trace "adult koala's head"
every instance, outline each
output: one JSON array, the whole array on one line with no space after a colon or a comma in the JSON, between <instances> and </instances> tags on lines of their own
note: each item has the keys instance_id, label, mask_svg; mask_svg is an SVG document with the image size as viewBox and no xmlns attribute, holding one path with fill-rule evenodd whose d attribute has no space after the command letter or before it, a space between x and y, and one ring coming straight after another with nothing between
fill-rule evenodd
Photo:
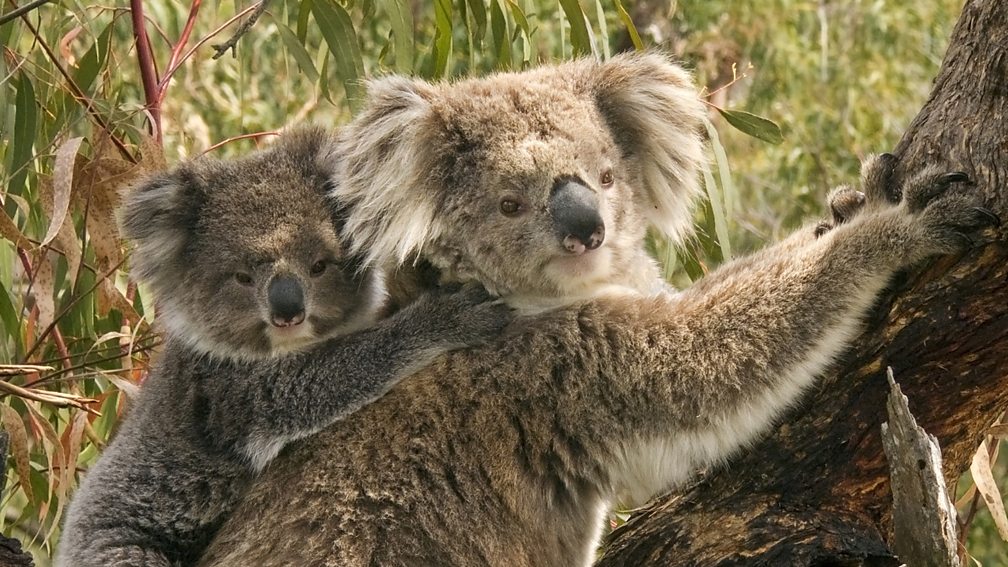
<instances>
[{"instance_id":1,"label":"adult koala's head","mask_svg":"<svg viewBox=\"0 0 1008 567\"><path fill-rule=\"evenodd\" d=\"M678 242L691 225L690 211L698 190L696 175L702 160L701 121L705 111L686 72L659 54L634 54L615 57L605 63L583 60L550 67L441 84L394 76L373 81L365 111L341 133L337 153L342 159L334 194L351 211L345 228L355 250L369 255L370 264L399 265L422 255L451 280L477 280L499 295L520 293L552 297L584 295L601 286L626 281L625 271L641 257L641 245L648 223Z\"/></svg>"}]
</instances>

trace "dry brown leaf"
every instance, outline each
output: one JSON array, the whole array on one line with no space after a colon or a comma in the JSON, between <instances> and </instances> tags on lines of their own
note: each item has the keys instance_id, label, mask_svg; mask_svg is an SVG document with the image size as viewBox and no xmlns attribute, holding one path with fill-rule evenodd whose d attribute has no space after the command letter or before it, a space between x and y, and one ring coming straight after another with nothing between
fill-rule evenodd
<instances>
[{"instance_id":1,"label":"dry brown leaf","mask_svg":"<svg viewBox=\"0 0 1008 567\"><path fill-rule=\"evenodd\" d=\"M61 226L54 240L59 251L65 256L69 268L68 277L70 282L76 282L79 270L82 266L81 260L83 252L82 251L84 244L77 235L72 217L70 217ZM51 218L54 206L53 199L52 177L44 175L38 175L38 182L40 201L46 214ZM76 191L71 191L71 201L77 206ZM80 180L80 174L76 178Z\"/></svg>"},{"instance_id":2,"label":"dry brown leaf","mask_svg":"<svg viewBox=\"0 0 1008 567\"><path fill-rule=\"evenodd\" d=\"M23 235L14 222L6 213L0 211L0 236L11 242L17 247L24 249L29 249L34 245Z\"/></svg>"},{"instance_id":3,"label":"dry brown leaf","mask_svg":"<svg viewBox=\"0 0 1008 567\"><path fill-rule=\"evenodd\" d=\"M135 181L140 174L139 170L135 168L124 173L102 179L95 179L86 192L87 204L87 227L92 246L95 250L98 268L104 271L120 263L122 259L122 250L117 225L116 213L119 203L121 189Z\"/></svg>"},{"instance_id":4,"label":"dry brown leaf","mask_svg":"<svg viewBox=\"0 0 1008 567\"><path fill-rule=\"evenodd\" d=\"M88 413L83 411L77 411L75 415L69 431L68 446L66 452L67 459L65 464L63 480L65 486L69 487L73 485L76 474L76 463L81 451L82 440L85 429L88 422Z\"/></svg>"},{"instance_id":5,"label":"dry brown leaf","mask_svg":"<svg viewBox=\"0 0 1008 567\"><path fill-rule=\"evenodd\" d=\"M39 312L38 329L43 330L47 329L54 320L55 316L55 302L54 298L55 278L53 266L45 250L37 258L34 268L34 282L32 286L32 294Z\"/></svg>"},{"instance_id":6,"label":"dry brown leaf","mask_svg":"<svg viewBox=\"0 0 1008 567\"><path fill-rule=\"evenodd\" d=\"M990 512L1000 536L1004 541L1008 541L1008 518L1000 492L994 479L990 464L990 456L986 441L983 441L974 456L970 468L974 483L981 495Z\"/></svg>"},{"instance_id":7,"label":"dry brown leaf","mask_svg":"<svg viewBox=\"0 0 1008 567\"><path fill-rule=\"evenodd\" d=\"M41 243L42 247L54 239L67 219L73 188L74 175L76 158L83 139L82 137L74 137L61 144L56 152L56 158L53 173L53 192L52 196L53 206L50 216L50 223L45 236Z\"/></svg>"},{"instance_id":8,"label":"dry brown leaf","mask_svg":"<svg viewBox=\"0 0 1008 567\"><path fill-rule=\"evenodd\" d=\"M156 172L165 170L167 166L163 148L152 136L145 134L141 137L140 144L141 164L146 172Z\"/></svg>"},{"instance_id":9,"label":"dry brown leaf","mask_svg":"<svg viewBox=\"0 0 1008 567\"><path fill-rule=\"evenodd\" d=\"M30 503L34 504L35 500L30 481L29 473L30 469L29 460L29 452L27 431L21 418L13 408L3 404L0 408L0 419L2 419L3 425L9 436L10 449L15 461L15 467L23 490Z\"/></svg>"}]
</instances>

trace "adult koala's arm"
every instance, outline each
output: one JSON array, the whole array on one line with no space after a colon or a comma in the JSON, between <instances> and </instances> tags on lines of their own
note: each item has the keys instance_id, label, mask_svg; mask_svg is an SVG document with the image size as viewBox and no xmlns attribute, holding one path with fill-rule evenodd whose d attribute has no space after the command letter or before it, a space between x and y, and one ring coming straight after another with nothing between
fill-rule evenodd
<instances>
[{"instance_id":1,"label":"adult koala's arm","mask_svg":"<svg viewBox=\"0 0 1008 567\"><path fill-rule=\"evenodd\" d=\"M976 196L949 189L962 175L926 171L903 187L904 203L890 206L879 188L866 188L869 204L861 214L815 239L805 234L723 267L689 290L671 297L602 299L519 322L498 343L448 354L361 411L298 445L274 462L215 540L204 559L204 565L584 565L592 560L602 513L615 498L643 499L683 481L698 468L721 460L759 434L845 346L891 273L930 255L959 249L969 242L961 237L993 221Z\"/></svg>"}]
</instances>

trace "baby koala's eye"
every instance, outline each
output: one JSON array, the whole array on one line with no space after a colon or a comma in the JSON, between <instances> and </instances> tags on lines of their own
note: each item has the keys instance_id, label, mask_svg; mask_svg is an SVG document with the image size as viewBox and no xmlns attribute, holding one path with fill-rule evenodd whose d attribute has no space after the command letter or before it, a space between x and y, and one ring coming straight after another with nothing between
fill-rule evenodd
<instances>
[{"instance_id":1,"label":"baby koala's eye","mask_svg":"<svg viewBox=\"0 0 1008 567\"><path fill-rule=\"evenodd\" d=\"M319 260L313 264L310 268L310 276L318 276L322 274L326 271L328 263L323 260Z\"/></svg>"},{"instance_id":2,"label":"baby koala's eye","mask_svg":"<svg viewBox=\"0 0 1008 567\"><path fill-rule=\"evenodd\" d=\"M612 186L614 182L614 177L612 169L607 169L602 172L600 178L600 182L602 186L607 188Z\"/></svg>"},{"instance_id":3,"label":"baby koala's eye","mask_svg":"<svg viewBox=\"0 0 1008 567\"><path fill-rule=\"evenodd\" d=\"M504 199L499 203L500 211L506 216L517 216L522 210L522 206L520 202L510 199Z\"/></svg>"},{"instance_id":4,"label":"baby koala's eye","mask_svg":"<svg viewBox=\"0 0 1008 567\"><path fill-rule=\"evenodd\" d=\"M251 275L243 272L238 272L234 274L234 279L240 284L244 286L251 286L253 283L253 279Z\"/></svg>"}]
</instances>

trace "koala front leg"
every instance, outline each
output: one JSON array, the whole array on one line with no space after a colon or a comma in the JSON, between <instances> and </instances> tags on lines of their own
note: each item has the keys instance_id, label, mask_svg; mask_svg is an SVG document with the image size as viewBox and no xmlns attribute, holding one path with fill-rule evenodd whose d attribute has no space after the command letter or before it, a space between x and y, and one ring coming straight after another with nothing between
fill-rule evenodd
<instances>
[{"instance_id":1,"label":"koala front leg","mask_svg":"<svg viewBox=\"0 0 1008 567\"><path fill-rule=\"evenodd\" d=\"M894 272L932 255L957 251L970 243L968 234L995 223L998 218L982 207L978 196L952 188L964 179L963 174L928 171L910 180L903 189L903 201L896 205L888 203L886 187L866 187L869 209L803 246L775 246L711 273L703 282L671 298L659 298L651 305L625 303L590 319L610 322L600 332L610 340L622 343L614 351L648 353L638 358L622 356L600 374L627 377L614 383L613 399L640 407L644 389L664 403L646 404L654 413L638 412L618 417L628 425L625 440L615 443L614 485L638 501L687 478L690 473L721 459L759 436L782 410L794 402L858 334L862 320Z\"/></svg>"},{"instance_id":2,"label":"koala front leg","mask_svg":"<svg viewBox=\"0 0 1008 567\"><path fill-rule=\"evenodd\" d=\"M312 434L379 398L403 378L416 372L447 351L482 344L496 337L513 317L509 307L489 296L481 287L472 286L451 294L427 294L373 327L330 340L307 352L280 358L274 361L229 365L214 373L206 387L217 389L217 394L207 398L218 401L210 410L211 430L236 437L223 442L227 445L243 447L254 470L259 471L289 442Z\"/></svg>"}]
</instances>

